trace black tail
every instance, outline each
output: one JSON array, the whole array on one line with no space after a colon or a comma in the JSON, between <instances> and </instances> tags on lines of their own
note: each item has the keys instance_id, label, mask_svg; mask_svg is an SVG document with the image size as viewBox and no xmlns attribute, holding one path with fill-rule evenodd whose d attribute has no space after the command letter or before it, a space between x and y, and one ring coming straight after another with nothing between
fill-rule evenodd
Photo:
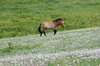
<instances>
[{"instance_id":1,"label":"black tail","mask_svg":"<svg viewBox=\"0 0 100 66\"><path fill-rule=\"evenodd\" d=\"M38 29L39 32L41 32L41 23Z\"/></svg>"},{"instance_id":2,"label":"black tail","mask_svg":"<svg viewBox=\"0 0 100 66\"><path fill-rule=\"evenodd\" d=\"M39 33L40 31L40 37L42 34L41 27L41 23L38 29Z\"/></svg>"}]
</instances>

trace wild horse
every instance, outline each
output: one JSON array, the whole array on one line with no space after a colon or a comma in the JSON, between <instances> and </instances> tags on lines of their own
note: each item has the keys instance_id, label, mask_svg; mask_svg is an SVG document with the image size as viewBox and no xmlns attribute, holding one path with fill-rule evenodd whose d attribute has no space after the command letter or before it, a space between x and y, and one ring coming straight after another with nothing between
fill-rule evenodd
<instances>
[{"instance_id":1,"label":"wild horse","mask_svg":"<svg viewBox=\"0 0 100 66\"><path fill-rule=\"evenodd\" d=\"M54 36L56 34L57 30L56 29L58 25L62 25L60 26L65 27L63 20L64 19L58 19L53 21L41 23L38 29L39 33L40 31L40 35L41 37L43 32L46 37L46 35L45 30L48 29L54 29ZM41 32L41 28L42 26L42 30Z\"/></svg>"}]
</instances>

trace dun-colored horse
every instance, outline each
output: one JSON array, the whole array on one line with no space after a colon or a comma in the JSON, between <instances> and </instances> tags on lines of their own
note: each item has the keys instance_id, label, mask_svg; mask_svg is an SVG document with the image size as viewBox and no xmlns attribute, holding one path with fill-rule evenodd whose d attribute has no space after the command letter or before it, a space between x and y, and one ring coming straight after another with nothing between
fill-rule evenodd
<instances>
[{"instance_id":1,"label":"dun-colored horse","mask_svg":"<svg viewBox=\"0 0 100 66\"><path fill-rule=\"evenodd\" d=\"M40 31L40 35L41 37L43 32L46 37L46 35L45 30L48 29L54 29L54 36L56 34L57 30L56 29L58 25L62 25L60 26L65 27L63 20L64 19L59 19L49 22L45 22L41 24L40 25L38 29L39 33ZM42 26L42 30L41 32L41 28Z\"/></svg>"}]
</instances>

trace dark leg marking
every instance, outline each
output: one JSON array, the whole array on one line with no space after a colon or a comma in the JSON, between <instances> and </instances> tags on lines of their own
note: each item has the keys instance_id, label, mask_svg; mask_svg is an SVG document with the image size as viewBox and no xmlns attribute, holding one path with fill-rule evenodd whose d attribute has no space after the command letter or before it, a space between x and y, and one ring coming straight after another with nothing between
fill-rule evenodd
<instances>
[{"instance_id":1,"label":"dark leg marking","mask_svg":"<svg viewBox=\"0 0 100 66\"><path fill-rule=\"evenodd\" d=\"M46 35L45 30L44 32L45 37Z\"/></svg>"},{"instance_id":2,"label":"dark leg marking","mask_svg":"<svg viewBox=\"0 0 100 66\"><path fill-rule=\"evenodd\" d=\"M57 31L55 29L54 31L54 35L55 35Z\"/></svg>"},{"instance_id":3,"label":"dark leg marking","mask_svg":"<svg viewBox=\"0 0 100 66\"><path fill-rule=\"evenodd\" d=\"M40 32L40 36L42 36L42 32Z\"/></svg>"}]
</instances>

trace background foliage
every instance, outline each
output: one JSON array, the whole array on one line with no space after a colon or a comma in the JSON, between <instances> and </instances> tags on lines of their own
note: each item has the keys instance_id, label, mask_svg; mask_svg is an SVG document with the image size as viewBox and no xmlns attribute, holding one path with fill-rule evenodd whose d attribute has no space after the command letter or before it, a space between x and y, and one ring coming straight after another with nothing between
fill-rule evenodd
<instances>
[{"instance_id":1,"label":"background foliage","mask_svg":"<svg viewBox=\"0 0 100 66\"><path fill-rule=\"evenodd\" d=\"M76 29L89 27L93 27L100 26L100 0L80 0L82 1L78 0L37 0L39 1L35 0L0 0L0 38L13 37L15 36L30 35L39 33L38 30L37 30L40 24L40 23L54 20L60 18L64 19L65 25L66 27L63 29L60 25L57 29L58 31L65 30ZM49 32L53 30L48 30L45 32Z\"/></svg>"}]
</instances>

